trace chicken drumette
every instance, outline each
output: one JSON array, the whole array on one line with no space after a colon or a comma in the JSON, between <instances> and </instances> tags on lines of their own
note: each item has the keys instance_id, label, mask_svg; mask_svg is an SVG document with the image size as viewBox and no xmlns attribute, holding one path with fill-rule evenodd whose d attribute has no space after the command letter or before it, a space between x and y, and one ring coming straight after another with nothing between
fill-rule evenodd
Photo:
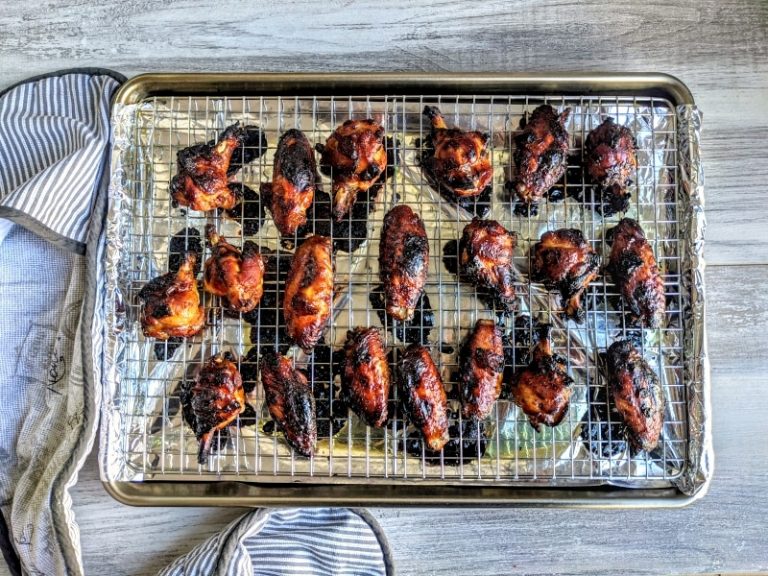
<instances>
[{"instance_id":1,"label":"chicken drumette","mask_svg":"<svg viewBox=\"0 0 768 576\"><path fill-rule=\"evenodd\" d=\"M438 107L426 106L423 112L431 121L431 132L426 143L427 151L422 157L422 167L435 190L443 187L459 197L471 197L480 195L490 184L493 176L493 168L488 147L491 139L488 134L476 131L465 131L458 128L448 128Z\"/></svg>"},{"instance_id":2,"label":"chicken drumette","mask_svg":"<svg viewBox=\"0 0 768 576\"><path fill-rule=\"evenodd\" d=\"M515 233L508 231L496 221L475 218L464 229L459 244L459 273L461 277L486 290L507 310L513 307L515 295L513 257L516 240Z\"/></svg>"},{"instance_id":3,"label":"chicken drumette","mask_svg":"<svg viewBox=\"0 0 768 576\"><path fill-rule=\"evenodd\" d=\"M217 354L204 363L194 383L184 383L180 396L185 420L193 429L199 443L198 460L199 464L206 464L211 447L212 440L216 432L225 430L246 408L244 391L241 376L231 354Z\"/></svg>"},{"instance_id":4,"label":"chicken drumette","mask_svg":"<svg viewBox=\"0 0 768 576\"><path fill-rule=\"evenodd\" d=\"M360 327L347 333L347 339L345 345L342 378L342 391L346 404L369 425L375 427L382 427L387 421L387 405L390 388L390 371L383 343L379 331L375 328L364 328Z\"/></svg>"},{"instance_id":5,"label":"chicken drumette","mask_svg":"<svg viewBox=\"0 0 768 576\"><path fill-rule=\"evenodd\" d=\"M581 303L581 296L589 284L596 279L599 273L600 259L579 229L561 229L545 232L538 243L533 247L531 274L532 280L543 283L548 290L560 290L565 316L578 322L584 322L584 310Z\"/></svg>"},{"instance_id":6,"label":"chicken drumette","mask_svg":"<svg viewBox=\"0 0 768 576\"><path fill-rule=\"evenodd\" d=\"M161 340L167 340L173 337L188 337L199 333L205 325L204 309L201 303L195 273L197 258L195 252L187 252L177 271L168 273L150 280L141 290L138 295L143 304L141 312L141 324L144 335Z\"/></svg>"},{"instance_id":7,"label":"chicken drumette","mask_svg":"<svg viewBox=\"0 0 768 576\"><path fill-rule=\"evenodd\" d=\"M290 129L280 137L274 159L272 183L262 183L260 190L265 202L270 207L275 224L282 235L287 236L292 235L307 222L306 212L313 202L316 190L317 171L314 153L308 140L300 130Z\"/></svg>"},{"instance_id":8,"label":"chicken drumette","mask_svg":"<svg viewBox=\"0 0 768 576\"><path fill-rule=\"evenodd\" d=\"M585 159L587 171L591 180L595 184L596 202L595 207L604 217L628 210L630 195L626 188L637 166L635 139L630 129L625 126L618 126L610 116L599 126L589 133L585 143Z\"/></svg>"},{"instance_id":9,"label":"chicken drumette","mask_svg":"<svg viewBox=\"0 0 768 576\"><path fill-rule=\"evenodd\" d=\"M545 104L535 109L531 114L521 134L515 137L516 148L514 154L517 176L516 181L512 186L522 204L523 212L535 212L537 203L563 176L567 167L567 154L569 147L569 136L565 127L572 109L566 108L560 115L550 106Z\"/></svg>"},{"instance_id":10,"label":"chicken drumette","mask_svg":"<svg viewBox=\"0 0 768 576\"><path fill-rule=\"evenodd\" d=\"M263 294L263 285L265 265L264 259L260 253L256 244L250 241L246 241L243 246L242 252L216 233L215 228L210 225L205 229L212 254L205 263L204 276L204 288L207 292L226 298L225 307L236 312L246 313L254 309L258 304Z\"/></svg>"},{"instance_id":11,"label":"chicken drumette","mask_svg":"<svg viewBox=\"0 0 768 576\"><path fill-rule=\"evenodd\" d=\"M477 321L473 330L462 348L460 356L460 374L459 378L462 413L465 418L472 418L483 419L491 413L495 402L499 397L501 390L504 365L504 355L501 331L492 320L483 319Z\"/></svg>"},{"instance_id":12,"label":"chicken drumette","mask_svg":"<svg viewBox=\"0 0 768 576\"><path fill-rule=\"evenodd\" d=\"M562 421L568 409L571 392L572 379L568 376L565 359L558 355L553 354L549 337L549 326L540 329L539 339L532 351L530 364L525 368L516 372L513 377L511 391L515 402L528 417L532 427L538 431L541 423L554 428Z\"/></svg>"},{"instance_id":13,"label":"chicken drumette","mask_svg":"<svg viewBox=\"0 0 768 576\"><path fill-rule=\"evenodd\" d=\"M287 332L295 344L308 352L315 346L321 337L330 315L333 290L334 269L331 239L323 236L312 236L299 246L294 255L285 285L283 308Z\"/></svg>"},{"instance_id":14,"label":"chicken drumette","mask_svg":"<svg viewBox=\"0 0 768 576\"><path fill-rule=\"evenodd\" d=\"M629 341L621 340L612 344L608 350L607 356L609 389L615 406L621 415L626 425L630 444L635 450L651 451L657 446L663 425L664 409L665 403L659 379L650 366Z\"/></svg>"},{"instance_id":15,"label":"chicken drumette","mask_svg":"<svg viewBox=\"0 0 768 576\"><path fill-rule=\"evenodd\" d=\"M342 220L347 214L356 200L358 193L368 191L384 174L387 167L387 155L384 139L385 132L383 126L371 119L363 120L348 120L336 129L323 146L318 144L317 148L321 153L321 166L324 171L332 173L333 216L337 222Z\"/></svg>"},{"instance_id":16,"label":"chicken drumette","mask_svg":"<svg viewBox=\"0 0 768 576\"><path fill-rule=\"evenodd\" d=\"M398 205L385 214L379 249L380 278L384 287L386 313L394 319L404 321L412 319L419 299L423 293L429 266L429 245L423 221L408 205Z\"/></svg>"},{"instance_id":17,"label":"chicken drumette","mask_svg":"<svg viewBox=\"0 0 768 576\"><path fill-rule=\"evenodd\" d=\"M260 364L261 379L269 412L278 427L282 430L289 445L301 455L309 457L314 453L317 437L316 407L310 384L304 373L294 368L289 359L274 352L265 352L262 357Z\"/></svg>"},{"instance_id":18,"label":"chicken drumette","mask_svg":"<svg viewBox=\"0 0 768 576\"><path fill-rule=\"evenodd\" d=\"M612 229L608 231L607 238L612 245L609 263L607 267L634 319L646 327L655 328L661 325L666 309L666 304L663 279L661 275L652 250L640 225L634 219L624 218Z\"/></svg>"},{"instance_id":19,"label":"chicken drumette","mask_svg":"<svg viewBox=\"0 0 768 576\"><path fill-rule=\"evenodd\" d=\"M428 449L434 451L440 451L449 439L448 428L448 408L446 392L439 372L427 348L417 344L413 344L404 351L400 360L399 375L399 387L403 405L407 418L421 431Z\"/></svg>"}]
</instances>

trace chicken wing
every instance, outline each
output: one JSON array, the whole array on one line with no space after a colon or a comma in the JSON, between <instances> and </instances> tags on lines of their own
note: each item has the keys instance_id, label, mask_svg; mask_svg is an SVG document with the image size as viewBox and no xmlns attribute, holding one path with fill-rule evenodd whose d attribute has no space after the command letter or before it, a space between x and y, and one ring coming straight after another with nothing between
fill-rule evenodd
<instances>
[{"instance_id":1,"label":"chicken wing","mask_svg":"<svg viewBox=\"0 0 768 576\"><path fill-rule=\"evenodd\" d=\"M532 254L531 278L536 282L542 282L548 290L560 290L565 316L578 322L583 322L585 314L580 298L590 283L596 279L599 273L600 259L579 229L562 229L545 232L533 249Z\"/></svg>"},{"instance_id":2,"label":"chicken wing","mask_svg":"<svg viewBox=\"0 0 768 576\"><path fill-rule=\"evenodd\" d=\"M464 229L459 244L459 275L480 288L488 290L497 301L507 310L512 309L515 298L513 256L517 238L515 233L508 231L496 221L475 218Z\"/></svg>"},{"instance_id":3,"label":"chicken wing","mask_svg":"<svg viewBox=\"0 0 768 576\"><path fill-rule=\"evenodd\" d=\"M250 241L244 243L242 252L217 234L213 226L209 225L206 229L207 238L210 245L212 254L205 263L204 280L203 286L207 292L226 298L225 308L238 312L247 313L254 309L258 304L263 294L263 286L265 266L264 259L260 253L256 244Z\"/></svg>"},{"instance_id":4,"label":"chicken wing","mask_svg":"<svg viewBox=\"0 0 768 576\"><path fill-rule=\"evenodd\" d=\"M429 245L423 221L408 205L398 205L388 212L384 218L379 250L380 277L384 287L386 313L395 320L406 321L413 318L416 306L423 292L429 268Z\"/></svg>"},{"instance_id":5,"label":"chicken wing","mask_svg":"<svg viewBox=\"0 0 768 576\"><path fill-rule=\"evenodd\" d=\"M310 384L303 372L293 368L290 360L274 352L265 352L260 363L261 381L264 388L267 405L271 416L277 425L282 430L289 445L300 454L308 457L313 455L317 439L316 405Z\"/></svg>"},{"instance_id":6,"label":"chicken wing","mask_svg":"<svg viewBox=\"0 0 768 576\"><path fill-rule=\"evenodd\" d=\"M317 147L321 154L321 169L332 174L333 217L337 222L341 221L347 214L355 202L359 192L365 192L383 176L387 167L387 153L384 141L385 131L381 125L372 119L348 120L336 129L323 146Z\"/></svg>"},{"instance_id":7,"label":"chicken wing","mask_svg":"<svg viewBox=\"0 0 768 576\"><path fill-rule=\"evenodd\" d=\"M371 427L381 427L387 422L387 406L390 389L390 370L380 332L375 328L365 328L359 327L352 331L348 331L345 346L345 355L342 376L342 391L346 404Z\"/></svg>"},{"instance_id":8,"label":"chicken wing","mask_svg":"<svg viewBox=\"0 0 768 576\"><path fill-rule=\"evenodd\" d=\"M626 188L637 166L635 137L627 126L618 126L610 116L599 126L589 133L585 142L585 159L587 171L591 180L595 184L596 198L596 208L604 217L628 210L630 195Z\"/></svg>"},{"instance_id":9,"label":"chicken wing","mask_svg":"<svg viewBox=\"0 0 768 576\"><path fill-rule=\"evenodd\" d=\"M476 322L474 329L466 340L460 355L460 374L459 378L462 413L465 418L485 419L491 412L495 402L499 397L501 390L504 365L504 354L501 331L492 320L482 319Z\"/></svg>"},{"instance_id":10,"label":"chicken wing","mask_svg":"<svg viewBox=\"0 0 768 576\"><path fill-rule=\"evenodd\" d=\"M197 258L194 252L187 252L184 260L176 272L170 272L149 281L137 295L143 303L140 319L144 335L161 340L166 340L172 337L189 337L199 333L205 325L204 307L201 303L195 273Z\"/></svg>"},{"instance_id":11,"label":"chicken wing","mask_svg":"<svg viewBox=\"0 0 768 576\"><path fill-rule=\"evenodd\" d=\"M549 337L549 326L540 329L539 340L534 346L530 364L525 368L514 373L511 390L514 401L528 417L532 427L539 432L541 423L554 428L562 421L568 409L571 392L572 379L567 374L566 362L561 356L553 354Z\"/></svg>"},{"instance_id":12,"label":"chicken wing","mask_svg":"<svg viewBox=\"0 0 768 576\"><path fill-rule=\"evenodd\" d=\"M514 152L514 160L517 172L517 179L513 186L523 207L523 212L535 212L535 207L540 199L557 183L564 174L567 167L567 154L569 147L569 136L565 127L572 109L566 108L560 115L549 105L544 104L535 109L531 114L521 134L515 137L516 148Z\"/></svg>"},{"instance_id":13,"label":"chicken wing","mask_svg":"<svg viewBox=\"0 0 768 576\"><path fill-rule=\"evenodd\" d=\"M229 352L222 354L216 354L204 363L193 384L185 383L180 396L186 421L193 429L199 443L198 462L203 465L207 462L214 434L232 424L245 409L245 392L242 385L242 379L232 356Z\"/></svg>"},{"instance_id":14,"label":"chicken wing","mask_svg":"<svg viewBox=\"0 0 768 576\"><path fill-rule=\"evenodd\" d=\"M437 190L442 186L458 197L472 197L480 195L491 183L493 175L493 168L489 151L490 135L476 131L465 131L458 128L448 128L439 109L433 106L425 106L423 113L431 120L431 132L426 142L427 152L422 158L422 166L433 188Z\"/></svg>"},{"instance_id":15,"label":"chicken wing","mask_svg":"<svg viewBox=\"0 0 768 576\"><path fill-rule=\"evenodd\" d=\"M652 451L657 445L663 425L665 403L659 379L648 363L628 340L622 340L611 344L607 354L609 387L614 404L621 415L627 427L630 445L636 450Z\"/></svg>"},{"instance_id":16,"label":"chicken wing","mask_svg":"<svg viewBox=\"0 0 768 576\"><path fill-rule=\"evenodd\" d=\"M330 315L333 290L334 266L332 256L331 239L323 236L312 236L299 246L294 255L285 285L283 308L287 331L294 343L308 352L315 346L321 337Z\"/></svg>"},{"instance_id":17,"label":"chicken wing","mask_svg":"<svg viewBox=\"0 0 768 576\"><path fill-rule=\"evenodd\" d=\"M429 449L435 451L440 451L449 439L448 428L449 426L447 396L440 374L427 348L417 344L412 344L405 351L400 359L399 380L399 387L405 413L408 419L420 430Z\"/></svg>"},{"instance_id":18,"label":"chicken wing","mask_svg":"<svg viewBox=\"0 0 768 576\"><path fill-rule=\"evenodd\" d=\"M607 239L612 245L608 269L633 317L643 326L655 328L661 325L666 311L666 305L663 280L656 262L651 246L646 239L644 232L638 222L629 218L623 218L614 229L608 230Z\"/></svg>"}]
</instances>

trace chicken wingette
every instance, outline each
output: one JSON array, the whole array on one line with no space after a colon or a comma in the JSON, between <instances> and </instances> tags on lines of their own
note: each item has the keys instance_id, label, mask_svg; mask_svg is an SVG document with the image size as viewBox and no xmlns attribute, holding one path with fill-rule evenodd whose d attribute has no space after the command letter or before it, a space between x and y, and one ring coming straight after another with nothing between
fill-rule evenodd
<instances>
[{"instance_id":1,"label":"chicken wingette","mask_svg":"<svg viewBox=\"0 0 768 576\"><path fill-rule=\"evenodd\" d=\"M610 116L598 127L590 131L585 142L585 160L587 172L595 187L596 197L595 208L604 216L610 216L618 212L625 212L629 207L630 194L627 189L630 179L637 167L636 144L634 136L628 127L617 125Z\"/></svg>"},{"instance_id":2,"label":"chicken wingette","mask_svg":"<svg viewBox=\"0 0 768 576\"><path fill-rule=\"evenodd\" d=\"M205 263L204 274L204 289L208 292L225 298L225 307L233 311L245 313L249 312L257 306L263 294L263 286L265 267L264 259L260 253L256 244L250 241L245 241L242 251L230 244L218 234L213 226L209 225L206 229L206 234L212 253Z\"/></svg>"},{"instance_id":3,"label":"chicken wingette","mask_svg":"<svg viewBox=\"0 0 768 576\"><path fill-rule=\"evenodd\" d=\"M466 418L473 418L482 419L487 417L491 412L495 403L501 393L504 364L504 354L501 331L493 320L482 319L477 321L473 330L468 337L462 348L460 355L460 363L459 388L462 407L462 415Z\"/></svg>"},{"instance_id":4,"label":"chicken wingette","mask_svg":"<svg viewBox=\"0 0 768 576\"><path fill-rule=\"evenodd\" d=\"M372 427L381 427L387 422L388 410L387 406L390 389L390 370L383 342L378 328L358 328L348 332L344 350L344 357L341 382L343 398L348 406L363 420Z\"/></svg>"},{"instance_id":5,"label":"chicken wingette","mask_svg":"<svg viewBox=\"0 0 768 576\"><path fill-rule=\"evenodd\" d=\"M516 240L516 234L508 231L496 221L474 218L464 229L459 244L459 275L480 288L488 290L494 298L507 310L513 308L515 297L513 256Z\"/></svg>"}]
</instances>

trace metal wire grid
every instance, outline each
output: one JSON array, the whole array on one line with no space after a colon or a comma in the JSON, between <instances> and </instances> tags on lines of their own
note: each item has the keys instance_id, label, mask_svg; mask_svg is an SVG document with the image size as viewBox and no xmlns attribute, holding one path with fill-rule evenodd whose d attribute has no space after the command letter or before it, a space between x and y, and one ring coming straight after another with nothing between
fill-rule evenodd
<instances>
[{"instance_id":1,"label":"metal wire grid","mask_svg":"<svg viewBox=\"0 0 768 576\"><path fill-rule=\"evenodd\" d=\"M122 285L128 306L129 329L123 333L120 398L121 434L120 457L135 476L157 479L237 478L264 481L362 481L395 482L408 478L439 482L543 482L562 486L609 481L644 487L673 479L681 473L687 444L687 395L682 377L683 339L676 115L668 101L646 98L416 97L395 96L376 98L153 98L137 110L131 171L127 169L131 214L125 232ZM241 360L251 345L251 326L242 319L227 318L215 297L205 293L203 302L210 310L210 326L163 361L155 360L154 342L140 335L136 294L149 279L167 271L169 240L175 232L212 223L236 245L248 238L276 252L277 268L285 269L291 262L268 215L256 235L244 236L240 224L215 215L171 208L168 187L178 149L214 138L235 120L265 128L270 147L257 161L243 167L237 179L257 190L259 182L270 181L272 157L280 134L292 126L303 130L312 143L324 142L336 125L349 118L377 117L391 136L397 170L384 184L368 217L368 240L353 253L337 252L335 310L325 340L334 351L342 347L347 329L358 325L379 326L379 315L367 296L378 283L378 242L383 216L394 204L405 201L421 213L430 237L430 272L426 290L434 308L435 324L427 341L448 389L455 386L459 344L477 318L498 318L497 311L487 308L470 285L459 283L443 264L443 245L458 238L470 217L431 189L420 172L417 159L430 126L421 113L425 104L439 105L449 124L490 132L495 173L491 215L519 236L515 259L518 271L519 312L530 312L530 320L522 328L509 317L500 318L514 341L522 330L532 336L536 319L552 323L554 351L566 357L575 385L567 418L559 427L534 433L524 416L509 399L500 399L485 425L486 453L461 454L460 463L406 448L400 411L383 432L368 428L350 414L347 419L328 417L328 430L312 460L294 456L279 433L269 434L264 428L269 419L259 384L248 400L257 408L255 425L231 427L231 438L204 468L197 464L195 434L182 422L178 399L180 379L190 376L213 352L230 350ZM663 379L667 405L663 442L654 454L601 453L618 442L607 395L597 398L596 392L606 384L599 370L599 353L614 339L633 332L625 323L616 288L602 276L586 292L587 318L583 327L561 321L557 299L528 280L529 250L546 228L578 227L606 259L605 233L621 216L604 219L573 196L579 191L585 199L590 186L579 167L585 135L608 115L632 127L638 138L638 169L629 216L640 219L664 273L669 323L662 329L644 332L642 351ZM561 188L570 194L560 203L542 202L538 217L515 216L502 184L514 175L512 151L520 119L542 102L573 110L569 124L573 160ZM319 371L330 372L330 359L289 350L297 365L308 368L314 390ZM386 315L381 326L387 348L398 350L404 346ZM253 328L256 346L273 348L276 342L263 338L270 327L260 324ZM580 432L586 427L597 429L597 451L589 449ZM607 423L602 428L593 419L599 403ZM465 441L460 413L456 414L460 445ZM525 365L525 359L514 354L514 369ZM273 297L275 320L281 299ZM323 189L330 190L329 178L323 177Z\"/></svg>"}]
</instances>

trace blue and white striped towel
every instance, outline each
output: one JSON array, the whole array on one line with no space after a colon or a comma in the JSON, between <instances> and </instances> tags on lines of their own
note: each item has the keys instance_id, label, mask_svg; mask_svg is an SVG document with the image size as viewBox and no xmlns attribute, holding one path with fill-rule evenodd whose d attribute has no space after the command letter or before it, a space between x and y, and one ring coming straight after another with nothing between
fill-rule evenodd
<instances>
[{"instance_id":1,"label":"blue and white striped towel","mask_svg":"<svg viewBox=\"0 0 768 576\"><path fill-rule=\"evenodd\" d=\"M57 73L23 82L0 93L0 546L13 575L83 575L79 538L68 491L94 442L101 398L102 308L104 293L102 270L111 99L124 77L108 71L89 69ZM165 569L164 576L361 574L394 574L386 541L376 522L364 512L344 509L254 510Z\"/></svg>"}]
</instances>

